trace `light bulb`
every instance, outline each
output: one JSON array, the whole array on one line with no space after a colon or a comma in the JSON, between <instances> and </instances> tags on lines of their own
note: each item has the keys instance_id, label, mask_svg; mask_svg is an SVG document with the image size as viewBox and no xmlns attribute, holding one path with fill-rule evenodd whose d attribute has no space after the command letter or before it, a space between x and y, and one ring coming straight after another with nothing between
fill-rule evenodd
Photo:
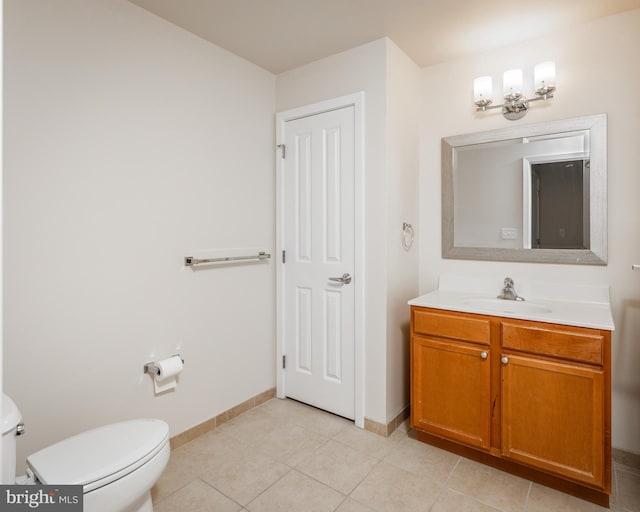
<instances>
[{"instance_id":1,"label":"light bulb","mask_svg":"<svg viewBox=\"0 0 640 512\"><path fill-rule=\"evenodd\" d=\"M534 69L534 80L536 92L541 93L550 92L555 90L556 70L555 63L551 61L545 61L547 62L542 62L536 65Z\"/></svg>"},{"instance_id":2,"label":"light bulb","mask_svg":"<svg viewBox=\"0 0 640 512\"><path fill-rule=\"evenodd\" d=\"M520 97L523 83L523 73L521 69L513 69L504 72L503 77L503 94L505 98L511 99Z\"/></svg>"},{"instance_id":3,"label":"light bulb","mask_svg":"<svg viewBox=\"0 0 640 512\"><path fill-rule=\"evenodd\" d=\"M474 99L477 104L487 104L491 102L492 90L492 78L489 76L482 76L484 77L479 77L474 80Z\"/></svg>"}]
</instances>

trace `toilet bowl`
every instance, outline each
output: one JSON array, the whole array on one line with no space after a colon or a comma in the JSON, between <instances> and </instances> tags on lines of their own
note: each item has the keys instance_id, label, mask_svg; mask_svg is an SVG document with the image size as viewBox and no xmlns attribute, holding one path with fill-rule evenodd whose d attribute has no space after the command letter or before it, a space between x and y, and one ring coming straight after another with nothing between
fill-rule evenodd
<instances>
[{"instance_id":1,"label":"toilet bowl","mask_svg":"<svg viewBox=\"0 0 640 512\"><path fill-rule=\"evenodd\" d=\"M83 432L47 447L27 457L27 471L25 476L15 478L15 455L17 431L21 416L14 402L7 396L2 394L2 444L3 483L62 485L83 485L84 512L153 512L150 489L158 480L168 461L170 453L168 424L156 419L137 419L107 425Z\"/></svg>"}]
</instances>

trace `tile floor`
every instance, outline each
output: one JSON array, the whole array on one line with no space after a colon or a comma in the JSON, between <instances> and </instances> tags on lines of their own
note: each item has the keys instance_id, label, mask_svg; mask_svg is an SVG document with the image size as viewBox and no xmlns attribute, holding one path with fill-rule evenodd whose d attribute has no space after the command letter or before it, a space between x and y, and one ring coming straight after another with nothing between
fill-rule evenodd
<instances>
[{"instance_id":1,"label":"tile floor","mask_svg":"<svg viewBox=\"0 0 640 512\"><path fill-rule=\"evenodd\" d=\"M362 512L496 512L592 512L606 509L416 441L404 422L388 439L357 428L346 420L290 400L273 399L173 451L165 472L152 491L155 512L202 512L206 511L293 512L311 511ZM614 463L614 492L611 509L615 512L640 512L640 471Z\"/></svg>"}]
</instances>

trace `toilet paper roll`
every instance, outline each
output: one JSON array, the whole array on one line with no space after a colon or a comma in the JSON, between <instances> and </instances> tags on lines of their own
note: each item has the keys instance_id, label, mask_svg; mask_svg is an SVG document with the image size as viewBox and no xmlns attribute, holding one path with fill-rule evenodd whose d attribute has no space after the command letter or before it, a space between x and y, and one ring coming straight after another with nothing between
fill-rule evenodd
<instances>
[{"instance_id":1,"label":"toilet paper roll","mask_svg":"<svg viewBox=\"0 0 640 512\"><path fill-rule=\"evenodd\" d=\"M159 373L154 378L154 386L156 394L164 392L176 388L177 384L177 377L181 372L183 368L183 363L180 356L173 356L169 358L161 360L155 363L159 370Z\"/></svg>"},{"instance_id":2,"label":"toilet paper roll","mask_svg":"<svg viewBox=\"0 0 640 512\"><path fill-rule=\"evenodd\" d=\"M157 376L157 380L163 380L172 377L176 376L182 371L183 367L183 363L181 357L178 355L158 361L156 364L159 370L159 374Z\"/></svg>"}]
</instances>

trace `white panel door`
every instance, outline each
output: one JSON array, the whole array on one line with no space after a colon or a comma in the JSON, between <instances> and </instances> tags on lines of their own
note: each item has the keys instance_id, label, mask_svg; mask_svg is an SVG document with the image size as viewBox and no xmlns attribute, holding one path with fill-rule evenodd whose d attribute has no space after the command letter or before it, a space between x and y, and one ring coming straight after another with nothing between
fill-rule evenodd
<instances>
[{"instance_id":1,"label":"white panel door","mask_svg":"<svg viewBox=\"0 0 640 512\"><path fill-rule=\"evenodd\" d=\"M354 186L354 106L285 122L284 140L286 149L284 167L284 242L286 261L283 266L284 286L284 352L286 359L284 382L287 396L351 419L355 416L354 283Z\"/></svg>"}]
</instances>

